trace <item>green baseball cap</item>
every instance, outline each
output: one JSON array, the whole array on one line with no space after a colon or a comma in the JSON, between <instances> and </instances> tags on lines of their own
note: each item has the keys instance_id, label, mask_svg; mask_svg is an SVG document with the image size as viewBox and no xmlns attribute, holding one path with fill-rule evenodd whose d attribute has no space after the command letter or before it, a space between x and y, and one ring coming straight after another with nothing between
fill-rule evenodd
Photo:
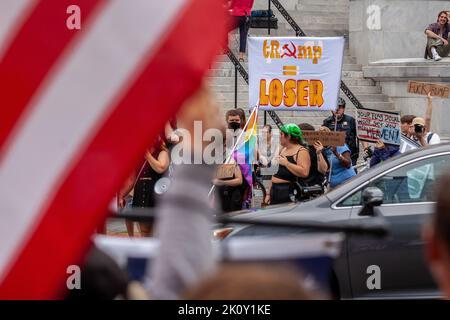
<instances>
[{"instance_id":1,"label":"green baseball cap","mask_svg":"<svg viewBox=\"0 0 450 320\"><path fill-rule=\"evenodd\" d=\"M298 125L294 124L290 123L292 124L287 124L282 126L280 129L283 133L293 136L293 137L302 138L302 132Z\"/></svg>"}]
</instances>

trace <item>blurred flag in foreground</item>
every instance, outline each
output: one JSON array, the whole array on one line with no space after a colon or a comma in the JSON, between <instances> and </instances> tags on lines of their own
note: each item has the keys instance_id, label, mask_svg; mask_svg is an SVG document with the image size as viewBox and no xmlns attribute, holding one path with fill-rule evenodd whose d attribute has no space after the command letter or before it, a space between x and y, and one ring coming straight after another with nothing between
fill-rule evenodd
<instances>
[{"instance_id":1,"label":"blurred flag in foreground","mask_svg":"<svg viewBox=\"0 0 450 320\"><path fill-rule=\"evenodd\" d=\"M56 1L36 0L1 0L0 5L0 279L0 299L41 299L62 297L65 287L68 267L79 262L96 227L104 221L108 204L146 149L187 97L197 89L206 70L225 39L226 17L221 1L201 0L167 0L163 3L149 0L60 0ZM66 24L68 7L76 4L81 10L81 30L69 30Z\"/></svg>"}]
</instances>

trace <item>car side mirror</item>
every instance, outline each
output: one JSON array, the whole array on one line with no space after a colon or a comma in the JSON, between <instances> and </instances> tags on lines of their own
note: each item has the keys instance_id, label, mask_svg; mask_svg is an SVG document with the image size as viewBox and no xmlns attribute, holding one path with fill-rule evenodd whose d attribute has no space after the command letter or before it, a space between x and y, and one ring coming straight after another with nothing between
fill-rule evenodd
<instances>
[{"instance_id":1,"label":"car side mirror","mask_svg":"<svg viewBox=\"0 0 450 320\"><path fill-rule=\"evenodd\" d=\"M376 207L380 206L383 202L384 195L383 192L379 188L375 187L368 187L363 191L362 196L362 201L363 207L359 213L360 216L374 216L376 215L374 209Z\"/></svg>"}]
</instances>

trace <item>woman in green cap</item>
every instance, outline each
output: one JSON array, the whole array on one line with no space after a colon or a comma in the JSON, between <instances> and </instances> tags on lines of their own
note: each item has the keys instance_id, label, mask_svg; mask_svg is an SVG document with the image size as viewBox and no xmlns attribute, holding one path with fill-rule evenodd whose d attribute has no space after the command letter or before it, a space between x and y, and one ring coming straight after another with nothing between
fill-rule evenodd
<instances>
[{"instance_id":1,"label":"woman in green cap","mask_svg":"<svg viewBox=\"0 0 450 320\"><path fill-rule=\"evenodd\" d=\"M265 202L267 204L276 204L290 202L289 191L291 183L296 182L300 179L308 177L311 164L310 156L302 137L302 130L295 124L285 124L280 130L280 142L282 149L277 159L279 167L277 173L272 177L270 191L266 197Z\"/></svg>"}]
</instances>

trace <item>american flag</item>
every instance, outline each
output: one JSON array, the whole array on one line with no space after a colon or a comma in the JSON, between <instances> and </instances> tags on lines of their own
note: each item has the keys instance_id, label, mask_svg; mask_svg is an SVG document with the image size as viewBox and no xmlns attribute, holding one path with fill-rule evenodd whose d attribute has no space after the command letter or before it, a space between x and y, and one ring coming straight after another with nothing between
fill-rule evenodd
<instances>
[{"instance_id":1,"label":"american flag","mask_svg":"<svg viewBox=\"0 0 450 320\"><path fill-rule=\"evenodd\" d=\"M151 0L0 0L0 299L36 299L59 298L64 293L67 266L78 263L89 244L92 233L106 218L106 209L113 196L148 146L187 97L199 87L203 76L225 37L225 12L222 7L222 1L208 0L166 0L162 2ZM67 7L77 5L81 10L81 30L70 30L66 25Z\"/></svg>"}]
</instances>

